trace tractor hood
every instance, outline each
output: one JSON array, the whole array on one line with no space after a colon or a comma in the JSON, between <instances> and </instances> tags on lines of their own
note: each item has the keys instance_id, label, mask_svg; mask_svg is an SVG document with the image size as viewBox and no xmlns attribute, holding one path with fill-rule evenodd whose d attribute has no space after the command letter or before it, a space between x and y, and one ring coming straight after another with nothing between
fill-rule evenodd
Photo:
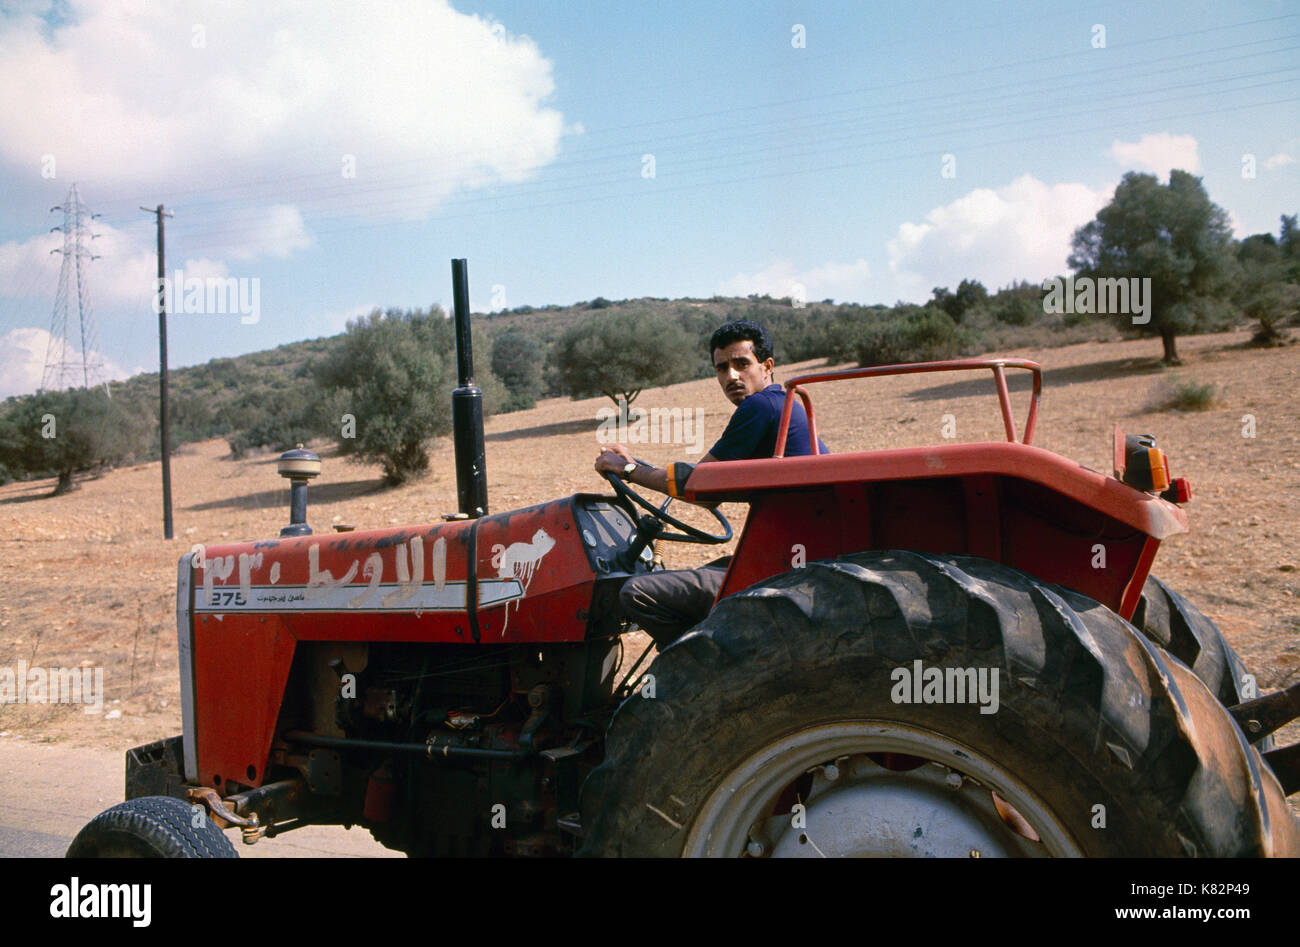
<instances>
[{"instance_id":1,"label":"tractor hood","mask_svg":"<svg viewBox=\"0 0 1300 947\"><path fill-rule=\"evenodd\" d=\"M253 615L276 615L296 637L320 640L410 640L470 643L521 640L582 640L583 625L572 620L588 600L595 573L580 537L573 497L512 512L434 525L365 530L209 546L191 556L194 614L220 620ZM571 599L564 621L537 622L539 608L561 607Z\"/></svg>"}]
</instances>

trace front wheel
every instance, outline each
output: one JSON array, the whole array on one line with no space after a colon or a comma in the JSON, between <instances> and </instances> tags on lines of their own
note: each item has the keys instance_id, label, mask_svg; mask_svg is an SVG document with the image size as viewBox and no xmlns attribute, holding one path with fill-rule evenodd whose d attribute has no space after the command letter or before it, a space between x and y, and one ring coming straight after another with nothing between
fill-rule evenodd
<instances>
[{"instance_id":1,"label":"front wheel","mask_svg":"<svg viewBox=\"0 0 1300 947\"><path fill-rule=\"evenodd\" d=\"M664 651L654 665L651 696L634 695L621 706L609 728L606 761L592 773L583 791L584 854L596 855L898 855L984 857L1001 855L1226 856L1300 853L1300 836L1280 788L1218 701L1192 673L1091 599L983 559L907 552L869 552L818 563L776 577L723 600L701 626Z\"/></svg>"},{"instance_id":2,"label":"front wheel","mask_svg":"<svg viewBox=\"0 0 1300 947\"><path fill-rule=\"evenodd\" d=\"M222 830L211 821L202 807L191 805L177 798L165 796L149 796L128 800L102 812L84 827L74 839L66 854L67 858L106 858L129 857L158 858L238 858L236 850Z\"/></svg>"}]
</instances>

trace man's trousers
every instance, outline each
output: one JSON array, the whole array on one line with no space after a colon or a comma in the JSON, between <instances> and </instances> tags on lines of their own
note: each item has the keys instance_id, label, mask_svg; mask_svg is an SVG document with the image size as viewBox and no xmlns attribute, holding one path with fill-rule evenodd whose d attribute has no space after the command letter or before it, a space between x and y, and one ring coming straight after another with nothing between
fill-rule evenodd
<instances>
[{"instance_id":1,"label":"man's trousers","mask_svg":"<svg viewBox=\"0 0 1300 947\"><path fill-rule=\"evenodd\" d=\"M713 561L698 569L655 572L633 577L624 584L620 593L620 601L624 614L653 638L658 648L662 649L706 617L711 610L724 580L731 557L727 556Z\"/></svg>"}]
</instances>

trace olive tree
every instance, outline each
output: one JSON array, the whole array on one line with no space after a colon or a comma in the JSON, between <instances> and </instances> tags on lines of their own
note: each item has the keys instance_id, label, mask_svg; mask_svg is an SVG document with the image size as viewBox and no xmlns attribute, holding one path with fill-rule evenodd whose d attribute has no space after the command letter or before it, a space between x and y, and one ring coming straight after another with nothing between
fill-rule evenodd
<instances>
[{"instance_id":1,"label":"olive tree","mask_svg":"<svg viewBox=\"0 0 1300 947\"><path fill-rule=\"evenodd\" d=\"M569 328L556 343L553 355L564 389L573 399L603 394L618 404L630 405L642 390L673 383L694 377L693 367L705 354L690 357L693 350L692 340L676 321L663 315L621 311L593 316Z\"/></svg>"},{"instance_id":2,"label":"olive tree","mask_svg":"<svg viewBox=\"0 0 1300 947\"><path fill-rule=\"evenodd\" d=\"M40 393L12 399L6 404L0 430L0 464L12 473L39 476L58 476L53 496L78 488L75 475L135 458L148 452L156 420L147 408L121 397L111 398L102 387Z\"/></svg>"},{"instance_id":3,"label":"olive tree","mask_svg":"<svg viewBox=\"0 0 1300 947\"><path fill-rule=\"evenodd\" d=\"M1127 172L1117 187L1111 202L1073 236L1073 251L1068 260L1076 275L1094 278L1150 278L1149 321L1131 328L1139 332L1161 336L1166 364L1179 364L1176 335L1214 327L1225 311L1225 304L1234 285L1235 267L1230 224L1225 210L1210 201L1200 179L1183 170L1172 170L1168 184L1162 185L1154 175Z\"/></svg>"},{"instance_id":4,"label":"olive tree","mask_svg":"<svg viewBox=\"0 0 1300 947\"><path fill-rule=\"evenodd\" d=\"M384 315L377 310L364 318L350 322L339 346L315 366L315 376L327 399L327 411L336 416L340 453L359 462L377 462L387 482L394 485L428 473L427 445L430 439L451 432L450 390L455 386L454 336L443 310L434 306L429 312L388 310Z\"/></svg>"}]
</instances>

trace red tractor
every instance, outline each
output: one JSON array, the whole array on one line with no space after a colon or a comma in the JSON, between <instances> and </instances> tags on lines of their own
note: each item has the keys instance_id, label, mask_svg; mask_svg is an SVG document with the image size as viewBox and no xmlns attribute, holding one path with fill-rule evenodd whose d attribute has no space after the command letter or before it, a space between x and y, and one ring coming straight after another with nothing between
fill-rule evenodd
<instances>
[{"instance_id":1,"label":"red tractor","mask_svg":"<svg viewBox=\"0 0 1300 947\"><path fill-rule=\"evenodd\" d=\"M361 825L386 846L414 855L654 855L1227 856L1300 854L1300 835L1285 796L1300 787L1295 747L1272 749L1270 733L1300 713L1300 690L1262 696L1211 621L1149 574L1160 541L1185 530L1187 489L1150 437L1117 435L1113 476L1091 470L1031 444L1041 387L1040 366L1021 359L974 359L799 376L788 381L781 445L795 396L805 403L814 455L698 465L684 487L687 500L748 503L751 508L716 605L706 620L654 659L620 674L626 625L617 598L626 579L654 568L651 541L727 542L730 525L714 536L679 520L611 475L614 494L579 494L517 511L487 515L480 396L472 381L464 261L453 262L461 385L453 395L461 513L442 523L315 536L306 524L305 483L320 467L309 451L286 452L280 470L294 482L291 524L275 539L212 546L180 558L177 604L184 733L127 752L126 801L99 815L75 838L68 855L234 856L224 829L236 827L247 844L308 824ZM844 379L971 369L992 370L1007 441L820 455L810 386ZM1017 440L1005 370L1032 372L1030 413Z\"/></svg>"}]
</instances>

